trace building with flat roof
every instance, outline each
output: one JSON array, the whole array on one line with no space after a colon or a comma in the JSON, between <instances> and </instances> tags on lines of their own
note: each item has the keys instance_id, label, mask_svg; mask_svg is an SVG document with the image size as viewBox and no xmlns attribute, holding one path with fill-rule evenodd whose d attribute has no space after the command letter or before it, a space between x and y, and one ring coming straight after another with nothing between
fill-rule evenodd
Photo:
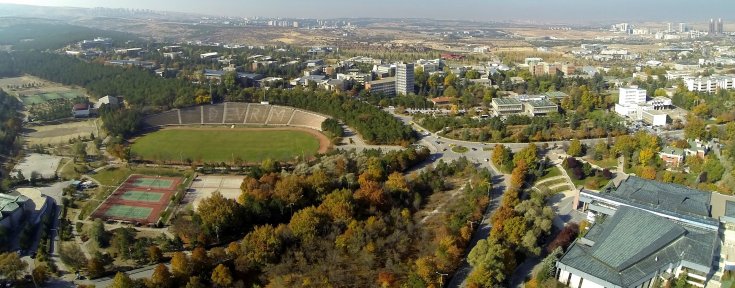
<instances>
[{"instance_id":1,"label":"building with flat roof","mask_svg":"<svg viewBox=\"0 0 735 288\"><path fill-rule=\"evenodd\" d=\"M518 114L523 112L523 103L516 98L493 98L491 105L493 109L495 116L502 116L507 115Z\"/></svg>"},{"instance_id":2,"label":"building with flat roof","mask_svg":"<svg viewBox=\"0 0 735 288\"><path fill-rule=\"evenodd\" d=\"M395 86L396 91L396 95L401 94L406 95L414 93L414 83L415 79L414 74L414 63L401 63L396 66L395 81L396 81Z\"/></svg>"},{"instance_id":3,"label":"building with flat roof","mask_svg":"<svg viewBox=\"0 0 735 288\"><path fill-rule=\"evenodd\" d=\"M711 214L713 193L689 188L681 185L664 183L631 176L621 182L618 186L609 185L598 192L581 189L576 206L587 212L593 224L584 237L575 241L557 263L556 278L569 287L651 287L654 281L670 281L686 270L688 283L697 287L705 287L709 281L718 282L711 279L716 269L712 267L719 257L720 240L719 235L720 224Z\"/></svg>"},{"instance_id":4,"label":"building with flat roof","mask_svg":"<svg viewBox=\"0 0 735 288\"><path fill-rule=\"evenodd\" d=\"M634 87L624 88L619 88L619 99L615 106L615 111L622 116L631 117L636 111L635 107L639 104L643 104L647 101L646 94L646 90L642 89L638 89L635 85Z\"/></svg>"},{"instance_id":5,"label":"building with flat roof","mask_svg":"<svg viewBox=\"0 0 735 288\"><path fill-rule=\"evenodd\" d=\"M558 105L550 101L545 99L539 100L533 100L524 102L525 109L527 114L532 117L539 116L543 116L553 112L558 112Z\"/></svg>"},{"instance_id":6,"label":"building with flat roof","mask_svg":"<svg viewBox=\"0 0 735 288\"><path fill-rule=\"evenodd\" d=\"M378 80L370 81L365 83L365 89L372 94L376 94L380 93L386 96L396 96L396 79L393 77L388 77Z\"/></svg>"}]
</instances>

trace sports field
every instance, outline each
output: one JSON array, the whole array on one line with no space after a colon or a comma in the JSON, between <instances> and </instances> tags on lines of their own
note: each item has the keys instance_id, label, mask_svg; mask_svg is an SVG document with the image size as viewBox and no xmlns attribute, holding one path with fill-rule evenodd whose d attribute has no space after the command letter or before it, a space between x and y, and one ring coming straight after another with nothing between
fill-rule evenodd
<instances>
[{"instance_id":1,"label":"sports field","mask_svg":"<svg viewBox=\"0 0 735 288\"><path fill-rule=\"evenodd\" d=\"M163 193L142 191L129 190L124 192L120 197L121 199L129 201L133 201L154 202L159 202L164 194Z\"/></svg>"},{"instance_id":2,"label":"sports field","mask_svg":"<svg viewBox=\"0 0 735 288\"><path fill-rule=\"evenodd\" d=\"M113 217L117 218L136 219L144 220L149 217L153 209L148 207L143 207L115 204L108 208L105 212L105 216Z\"/></svg>"},{"instance_id":3,"label":"sports field","mask_svg":"<svg viewBox=\"0 0 735 288\"><path fill-rule=\"evenodd\" d=\"M148 160L161 161L184 161L225 162L229 163L238 158L246 162L260 162L266 159L279 160L291 160L297 156L311 156L318 152L325 152L329 144L328 138L316 132L308 129L290 128L201 128L187 128L170 128L150 133L136 139L132 146L132 153L136 157Z\"/></svg>"},{"instance_id":4,"label":"sports field","mask_svg":"<svg viewBox=\"0 0 735 288\"><path fill-rule=\"evenodd\" d=\"M168 205L171 198L175 194L177 186L182 182L182 178L153 176L149 176L134 174L128 177L105 201L98 206L96 210L92 213L91 218L100 218L104 220L111 219L136 223L150 224L155 223L159 220L161 214Z\"/></svg>"},{"instance_id":5,"label":"sports field","mask_svg":"<svg viewBox=\"0 0 735 288\"><path fill-rule=\"evenodd\" d=\"M86 98L82 93L71 91L67 92L54 92L40 93L27 95L23 95L20 97L25 105L31 105L44 103L50 100L59 99L66 99L70 100L82 97L82 98Z\"/></svg>"}]
</instances>

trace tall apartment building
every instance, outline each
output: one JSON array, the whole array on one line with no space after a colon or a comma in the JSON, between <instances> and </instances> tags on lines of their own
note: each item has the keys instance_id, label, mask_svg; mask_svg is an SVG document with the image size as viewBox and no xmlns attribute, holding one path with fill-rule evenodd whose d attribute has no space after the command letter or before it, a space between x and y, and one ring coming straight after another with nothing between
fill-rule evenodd
<instances>
[{"instance_id":1,"label":"tall apartment building","mask_svg":"<svg viewBox=\"0 0 735 288\"><path fill-rule=\"evenodd\" d=\"M414 63L406 63L408 64L401 63L396 66L396 70L395 79L396 79L395 88L396 95L401 94L406 95L414 93L414 83L415 79L414 74Z\"/></svg>"}]
</instances>

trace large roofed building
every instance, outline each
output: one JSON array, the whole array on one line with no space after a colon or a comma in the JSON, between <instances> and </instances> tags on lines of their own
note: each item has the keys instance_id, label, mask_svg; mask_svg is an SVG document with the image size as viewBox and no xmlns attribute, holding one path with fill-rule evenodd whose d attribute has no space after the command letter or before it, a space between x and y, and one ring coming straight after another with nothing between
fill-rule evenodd
<instances>
[{"instance_id":1,"label":"large roofed building","mask_svg":"<svg viewBox=\"0 0 735 288\"><path fill-rule=\"evenodd\" d=\"M578 207L588 212L588 220L597 219L585 236L577 240L567 251L557 263L557 279L570 287L651 287L655 281L666 281L678 276L683 271L687 271L687 281L697 287L704 287L710 282L718 282L713 277L718 268L717 262L722 241L719 236L720 222L712 216L713 193L676 185L647 180L630 176L616 187L611 185L598 192L584 190L580 191Z\"/></svg>"},{"instance_id":2,"label":"large roofed building","mask_svg":"<svg viewBox=\"0 0 735 288\"><path fill-rule=\"evenodd\" d=\"M15 196L7 194L0 193L0 225L8 229L13 229L19 225L23 219L26 210L24 209L29 199L27 197L20 195Z\"/></svg>"}]
</instances>

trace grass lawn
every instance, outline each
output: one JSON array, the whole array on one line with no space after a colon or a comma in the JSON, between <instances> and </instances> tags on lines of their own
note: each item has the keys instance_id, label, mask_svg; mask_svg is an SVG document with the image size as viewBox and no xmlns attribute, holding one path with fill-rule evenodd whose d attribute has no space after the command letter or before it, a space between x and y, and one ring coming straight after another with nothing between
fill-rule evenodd
<instances>
[{"instance_id":1,"label":"grass lawn","mask_svg":"<svg viewBox=\"0 0 735 288\"><path fill-rule=\"evenodd\" d=\"M617 166L617 159L615 158L605 158L599 161L589 157L582 159L585 161L603 168L609 168L607 169L616 168Z\"/></svg>"},{"instance_id":2,"label":"grass lawn","mask_svg":"<svg viewBox=\"0 0 735 288\"><path fill-rule=\"evenodd\" d=\"M236 130L230 131L219 129L215 130L201 129L169 129L151 133L136 139L132 146L132 154L143 159L162 161L184 161L188 159L193 161L220 162L232 163L234 158L239 158L247 162L260 162L267 159L278 160L290 160L297 156L312 156L319 150L319 140L307 132L286 130Z\"/></svg>"},{"instance_id":3,"label":"grass lawn","mask_svg":"<svg viewBox=\"0 0 735 288\"><path fill-rule=\"evenodd\" d=\"M554 166L552 166L550 167L545 169L544 175L537 180L540 181L545 179L554 177L561 176L562 174L558 167Z\"/></svg>"},{"instance_id":4,"label":"grass lawn","mask_svg":"<svg viewBox=\"0 0 735 288\"><path fill-rule=\"evenodd\" d=\"M468 148L463 146L454 146L456 147L452 147L452 151L456 153L466 153L468 150Z\"/></svg>"}]
</instances>

